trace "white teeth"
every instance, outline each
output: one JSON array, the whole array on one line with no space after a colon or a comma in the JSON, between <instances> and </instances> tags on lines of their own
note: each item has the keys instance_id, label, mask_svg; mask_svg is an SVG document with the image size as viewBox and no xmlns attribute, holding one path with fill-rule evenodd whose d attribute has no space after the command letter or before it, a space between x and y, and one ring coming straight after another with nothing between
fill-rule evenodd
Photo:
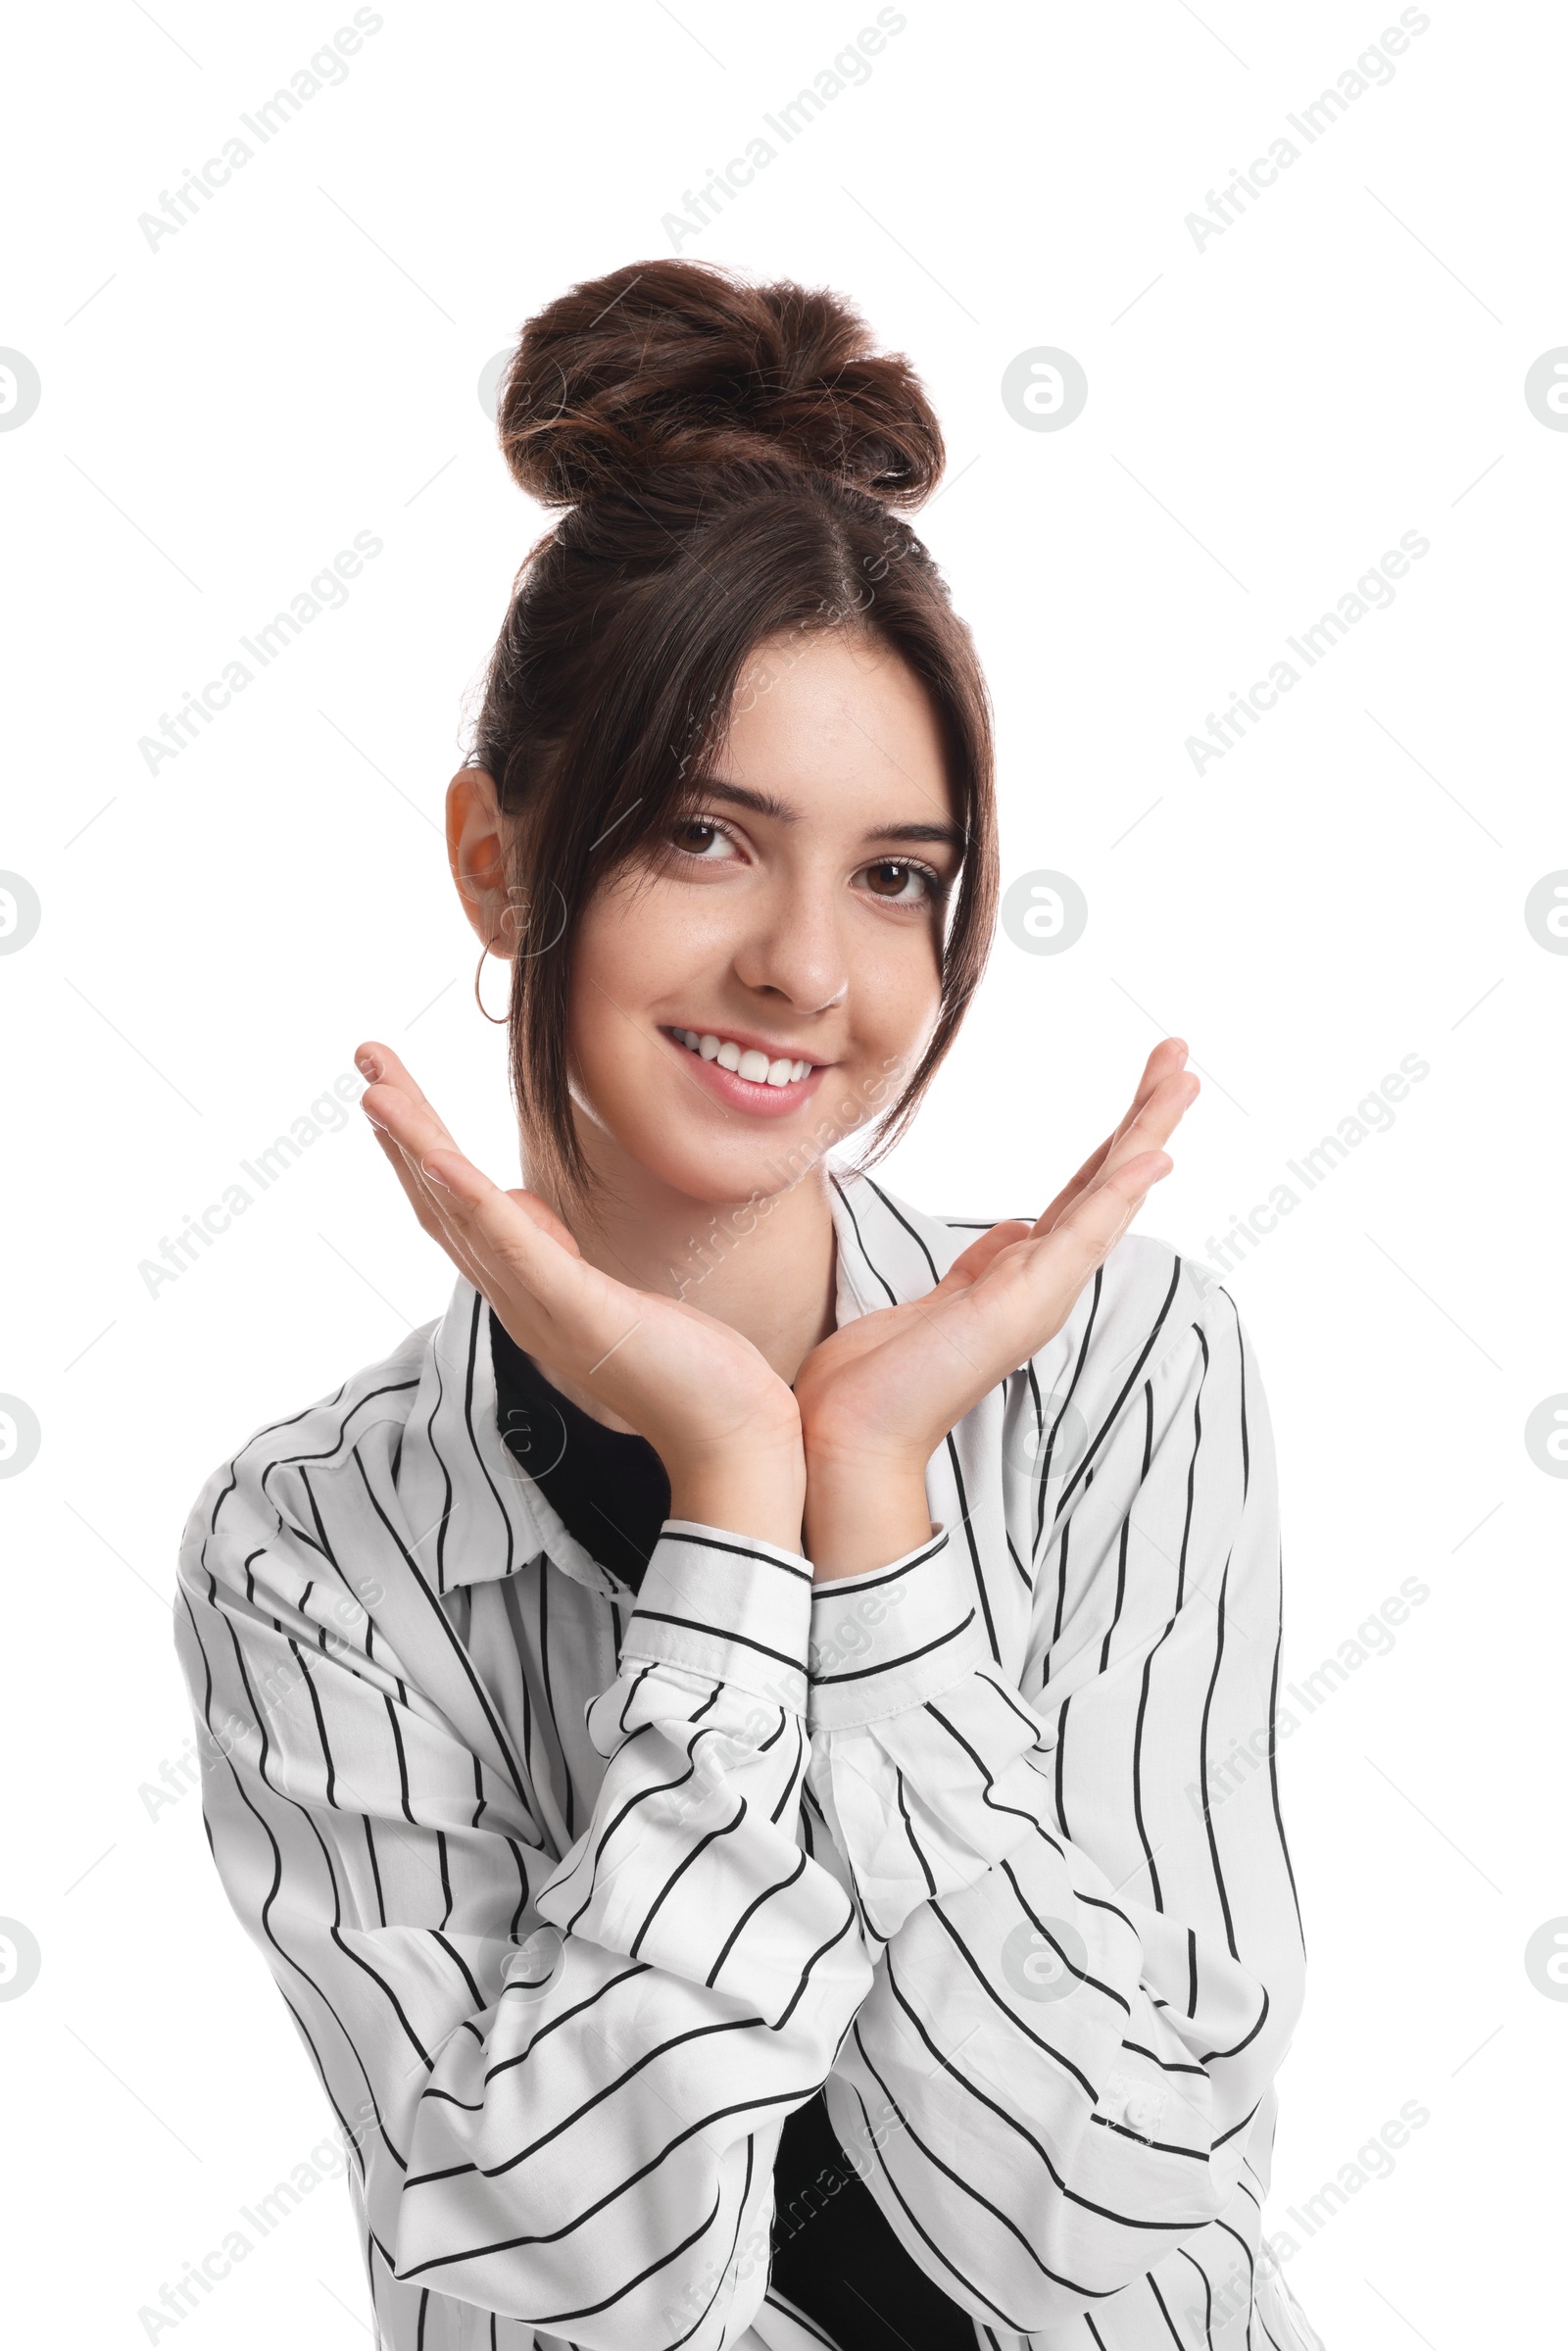
<instances>
[{"instance_id":1,"label":"white teeth","mask_svg":"<svg viewBox=\"0 0 1568 2351\"><path fill-rule=\"evenodd\" d=\"M676 1028L672 1032L686 1048L754 1083L765 1083L776 1088L799 1082L808 1074L814 1064L808 1058L771 1057L757 1048L742 1049L734 1040L721 1039L714 1033Z\"/></svg>"}]
</instances>

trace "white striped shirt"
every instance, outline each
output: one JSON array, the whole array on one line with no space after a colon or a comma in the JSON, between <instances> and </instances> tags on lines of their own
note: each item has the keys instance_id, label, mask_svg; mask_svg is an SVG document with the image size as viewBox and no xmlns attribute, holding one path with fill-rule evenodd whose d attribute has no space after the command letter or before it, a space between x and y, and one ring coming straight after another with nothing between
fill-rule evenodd
<instances>
[{"instance_id":1,"label":"white striped shirt","mask_svg":"<svg viewBox=\"0 0 1568 2351\"><path fill-rule=\"evenodd\" d=\"M833 2129L898 2237L996 2351L1321 2351L1260 2241L1280 2066L1302 2001L1303 1946L1278 1800L1273 1739L1281 1638L1280 1547L1272 1437L1253 1353L1228 1292L1156 1240L1131 1233L1112 1250L1057 1336L964 1417L927 1468L932 1538L880 1570L815 1587L804 1556L716 1529L667 1519L636 1595L587 1555L502 1441L483 1298L460 1278L445 1314L321 1401L256 1434L202 1489L181 1545L175 1641L201 1735L206 1822L224 1890L281 1988L349 2144L349 2176L380 2342L393 2351L804 2351L827 2338L767 2287L773 2161L784 2117L823 2083ZM838 1321L926 1293L981 1226L931 1218L848 1172L834 1177Z\"/></svg>"}]
</instances>

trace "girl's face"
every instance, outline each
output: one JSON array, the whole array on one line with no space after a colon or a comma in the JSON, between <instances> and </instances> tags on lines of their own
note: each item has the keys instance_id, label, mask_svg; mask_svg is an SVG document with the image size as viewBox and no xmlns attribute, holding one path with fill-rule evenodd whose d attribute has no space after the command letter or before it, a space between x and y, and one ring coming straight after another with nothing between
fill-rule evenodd
<instances>
[{"instance_id":1,"label":"girl's face","mask_svg":"<svg viewBox=\"0 0 1568 2351\"><path fill-rule=\"evenodd\" d=\"M757 647L737 691L726 742L692 778L689 805L639 865L606 883L586 906L574 945L568 1023L573 1094L590 1162L608 1177L621 1153L675 1191L709 1201L731 1202L781 1192L839 1139L887 1109L913 1068L938 1014L944 903L956 877L962 850L937 721L922 685L897 654L867 638L837 631Z\"/></svg>"}]
</instances>

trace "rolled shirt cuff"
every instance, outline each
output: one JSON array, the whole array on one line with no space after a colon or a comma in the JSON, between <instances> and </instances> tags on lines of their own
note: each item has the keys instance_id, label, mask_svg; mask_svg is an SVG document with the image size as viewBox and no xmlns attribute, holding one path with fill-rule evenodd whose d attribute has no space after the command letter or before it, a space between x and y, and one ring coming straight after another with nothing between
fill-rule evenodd
<instances>
[{"instance_id":1,"label":"rolled shirt cuff","mask_svg":"<svg viewBox=\"0 0 1568 2351\"><path fill-rule=\"evenodd\" d=\"M806 1658L811 1620L812 1570L805 1557L758 1539L671 1517L665 1521L647 1567L621 1649L621 1659L665 1663L735 1687L805 1714L808 1691Z\"/></svg>"},{"instance_id":2,"label":"rolled shirt cuff","mask_svg":"<svg viewBox=\"0 0 1568 2351\"><path fill-rule=\"evenodd\" d=\"M927 1542L885 1567L813 1586L810 1596L809 1686L808 1715L813 1729L839 1730L861 1725L925 1702L963 1678L989 1656L972 1575L945 1527L935 1529Z\"/></svg>"}]
</instances>

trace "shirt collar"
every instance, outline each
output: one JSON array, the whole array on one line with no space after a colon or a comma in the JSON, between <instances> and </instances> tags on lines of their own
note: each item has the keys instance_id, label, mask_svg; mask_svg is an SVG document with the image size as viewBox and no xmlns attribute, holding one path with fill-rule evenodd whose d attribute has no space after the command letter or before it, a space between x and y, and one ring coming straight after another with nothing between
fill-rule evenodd
<instances>
[{"instance_id":1,"label":"shirt collar","mask_svg":"<svg viewBox=\"0 0 1568 2351\"><path fill-rule=\"evenodd\" d=\"M466 1278L459 1275L443 1317L429 1328L416 1397L404 1429L396 1478L417 1552L439 1592L500 1580L545 1552L571 1579L606 1596L625 1591L569 1533L535 1482L522 1470L501 1438L485 1299ZM856 1172L829 1163L829 1199L836 1238L835 1321L839 1328L865 1312L922 1295L932 1287L954 1245L948 1230Z\"/></svg>"}]
</instances>

